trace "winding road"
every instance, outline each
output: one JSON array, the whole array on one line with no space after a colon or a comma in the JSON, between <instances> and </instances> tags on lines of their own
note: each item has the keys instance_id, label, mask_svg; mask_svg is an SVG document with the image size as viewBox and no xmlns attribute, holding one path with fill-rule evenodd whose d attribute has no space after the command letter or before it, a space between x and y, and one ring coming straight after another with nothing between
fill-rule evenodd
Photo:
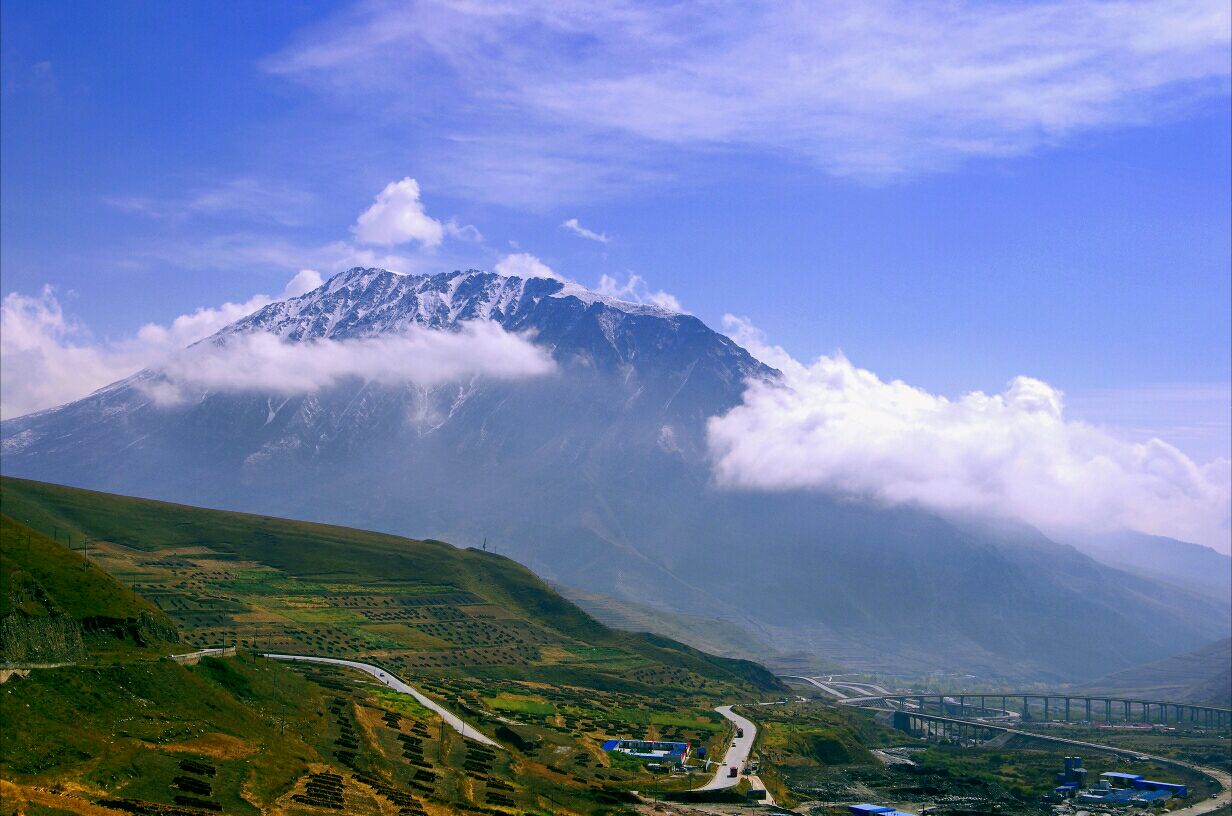
<instances>
[{"instance_id":1,"label":"winding road","mask_svg":"<svg viewBox=\"0 0 1232 816\"><path fill-rule=\"evenodd\" d=\"M263 653L263 657L277 660L303 662L344 666L362 671L372 676L385 685L397 692L410 695L420 703L440 716L444 722L466 739L499 748L500 744L485 735L472 725L468 725L460 718L416 689L382 668L362 662L340 659L310 656L273 653Z\"/></svg>"},{"instance_id":2,"label":"winding road","mask_svg":"<svg viewBox=\"0 0 1232 816\"><path fill-rule=\"evenodd\" d=\"M724 789L734 787L740 782L741 777L739 772L747 763L757 732L756 725L750 720L733 712L731 705L716 707L714 710L733 723L734 728L743 730L743 736L734 737L724 756L723 761L712 778L704 785L696 789L700 791ZM729 776L731 767L737 768L737 775L733 777Z\"/></svg>"}]
</instances>

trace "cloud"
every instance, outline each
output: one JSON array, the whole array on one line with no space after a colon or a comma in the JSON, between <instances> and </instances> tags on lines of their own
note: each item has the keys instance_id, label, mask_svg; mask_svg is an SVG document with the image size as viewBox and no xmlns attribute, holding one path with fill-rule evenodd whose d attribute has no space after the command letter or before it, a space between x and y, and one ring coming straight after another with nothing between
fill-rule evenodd
<instances>
[{"instance_id":1,"label":"cloud","mask_svg":"<svg viewBox=\"0 0 1232 816\"><path fill-rule=\"evenodd\" d=\"M495 266L494 270L497 274L525 279L534 278L546 278L563 281L568 280L557 273L535 256L529 253L515 253L504 256Z\"/></svg>"},{"instance_id":2,"label":"cloud","mask_svg":"<svg viewBox=\"0 0 1232 816\"><path fill-rule=\"evenodd\" d=\"M119 210L161 220L181 221L198 216L215 217L238 216L249 221L285 226L302 226L308 219L309 212L317 202L316 197L299 189L249 178L242 177L187 191L177 196L159 197L128 195L109 196L104 198L105 203Z\"/></svg>"},{"instance_id":3,"label":"cloud","mask_svg":"<svg viewBox=\"0 0 1232 816\"><path fill-rule=\"evenodd\" d=\"M44 287L38 296L27 296L16 293L7 294L0 305L0 418L10 418L73 400L138 370L143 364L142 354L126 348L107 349L93 345L85 329L65 315L52 287Z\"/></svg>"},{"instance_id":4,"label":"cloud","mask_svg":"<svg viewBox=\"0 0 1232 816\"><path fill-rule=\"evenodd\" d=\"M302 269L284 286L283 299L293 298L307 293L321 286L324 282L320 273L312 269Z\"/></svg>"},{"instance_id":5,"label":"cloud","mask_svg":"<svg viewBox=\"0 0 1232 816\"><path fill-rule=\"evenodd\" d=\"M163 376L142 385L162 405L173 404L199 396L202 391L253 392L287 395L320 392L350 378L385 385L412 384L424 388L481 377L505 380L544 376L556 369L549 352L534 345L528 336L507 332L497 324L486 321L467 322L456 332L414 327L403 334L354 339L289 342L264 332L227 337L220 342L199 344L181 352L158 367Z\"/></svg>"},{"instance_id":6,"label":"cloud","mask_svg":"<svg viewBox=\"0 0 1232 816\"><path fill-rule=\"evenodd\" d=\"M357 239L364 243L388 246L408 243L414 241L429 249L439 246L445 234L445 226L440 222L428 216L420 199L420 187L415 179L408 177L398 181L389 183L376 197L372 206L359 216L357 222L352 229Z\"/></svg>"},{"instance_id":7,"label":"cloud","mask_svg":"<svg viewBox=\"0 0 1232 816\"><path fill-rule=\"evenodd\" d=\"M782 372L782 380L749 382L741 405L708 422L708 439L717 481L727 487L768 490L819 490L895 503L916 504L939 511L1007 515L1046 529L1134 530L1227 548L1232 482L1227 458L1202 466L1160 439L1129 443L1098 427L1066 418L1062 393L1036 378L1016 377L1001 394L973 392L952 400L897 381L887 382L838 355L803 364L771 345L746 322L729 316L724 320L733 339Z\"/></svg>"},{"instance_id":8,"label":"cloud","mask_svg":"<svg viewBox=\"0 0 1232 816\"><path fill-rule=\"evenodd\" d=\"M97 342L86 327L65 314L55 291L48 285L35 297L14 292L5 296L0 306L0 417L5 419L67 403L157 363L186 346L211 335L227 325L275 301L269 295L259 294L242 303L227 302L218 307L202 307L191 313L178 316L168 324L147 323L132 337L112 342ZM288 283L280 299L296 296L322 283L320 274L305 268Z\"/></svg>"},{"instance_id":9,"label":"cloud","mask_svg":"<svg viewBox=\"0 0 1232 816\"><path fill-rule=\"evenodd\" d=\"M687 314L676 297L662 290L652 291L641 276L632 273L623 285L618 283L616 279L605 274L601 276L597 291L601 294L622 300L654 305L678 313Z\"/></svg>"},{"instance_id":10,"label":"cloud","mask_svg":"<svg viewBox=\"0 0 1232 816\"><path fill-rule=\"evenodd\" d=\"M398 123L435 126L475 169L474 187L489 177L510 194L533 194L538 178L570 191L575 179L592 184L619 183L622 174L653 172L653 154L740 148L801 158L832 174L880 179L950 167L973 157L1022 155L1100 128L1149 123L1203 109L1203 103L1228 95L1230 7L1211 0L1039 0L1013 3L856 0L785 4L765 0L717 10L713 4L636 4L585 0L463 4L427 0L412 4L364 3L326 21L265 62L266 69L307 84L357 111Z\"/></svg>"},{"instance_id":11,"label":"cloud","mask_svg":"<svg viewBox=\"0 0 1232 816\"><path fill-rule=\"evenodd\" d=\"M596 232L586 228L580 224L577 218L570 218L561 224L562 227L581 237L594 241L605 244L610 241L610 237L605 234Z\"/></svg>"}]
</instances>

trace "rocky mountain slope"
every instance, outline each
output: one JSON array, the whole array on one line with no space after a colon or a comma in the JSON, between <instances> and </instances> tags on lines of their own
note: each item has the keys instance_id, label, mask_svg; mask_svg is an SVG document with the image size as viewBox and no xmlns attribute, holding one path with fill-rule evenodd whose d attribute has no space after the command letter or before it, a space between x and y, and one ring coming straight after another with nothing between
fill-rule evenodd
<instances>
[{"instance_id":1,"label":"rocky mountain slope","mask_svg":"<svg viewBox=\"0 0 1232 816\"><path fill-rule=\"evenodd\" d=\"M202 390L174 406L160 405L149 397L154 372L144 372L70 405L2 423L3 473L161 499L353 525L476 546L486 537L498 551L524 562L548 579L663 610L729 621L787 652L805 650L858 667L885 670L955 670L990 676L1081 678L1226 636L1227 616L1220 603L1108 567L1026 529L973 527L908 507L885 508L812 493L756 493L721 489L714 484L706 446L705 421L739 404L746 378L777 376L736 344L692 316L618 301L564 282L471 271L409 277L377 269L352 269L302 297L273 304L227 328L207 344L265 331L289 342L386 336L416 325L452 330L469 320L494 321L510 331L527 332L553 355L557 373L524 381L479 380L429 387L346 380L320 392L295 396Z\"/></svg>"}]
</instances>

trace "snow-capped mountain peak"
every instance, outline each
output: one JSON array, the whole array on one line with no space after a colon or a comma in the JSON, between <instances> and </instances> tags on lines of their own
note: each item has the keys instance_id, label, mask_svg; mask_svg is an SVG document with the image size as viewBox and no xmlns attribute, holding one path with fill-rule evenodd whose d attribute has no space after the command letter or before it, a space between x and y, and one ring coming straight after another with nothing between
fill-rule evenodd
<instances>
[{"instance_id":1,"label":"snow-capped mountain peak","mask_svg":"<svg viewBox=\"0 0 1232 816\"><path fill-rule=\"evenodd\" d=\"M338 274L312 292L270 305L222 331L223 335L239 332L265 331L293 340L311 337L340 337L369 335L402 329L412 324L436 328L452 328L467 320L494 320L509 328L519 328L523 318L544 299L575 300L577 308L588 309L598 306L628 315L674 318L678 313L653 305L626 301L585 288L579 284L551 278L523 278L472 269L432 275L409 275L378 268L356 267Z\"/></svg>"}]
</instances>

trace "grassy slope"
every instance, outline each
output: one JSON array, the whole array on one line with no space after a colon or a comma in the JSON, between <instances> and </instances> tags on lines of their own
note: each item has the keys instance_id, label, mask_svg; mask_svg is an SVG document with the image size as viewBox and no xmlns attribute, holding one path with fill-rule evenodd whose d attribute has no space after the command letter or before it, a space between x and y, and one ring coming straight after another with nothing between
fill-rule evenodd
<instances>
[{"instance_id":1,"label":"grassy slope","mask_svg":"<svg viewBox=\"0 0 1232 816\"><path fill-rule=\"evenodd\" d=\"M560 634L596 646L625 650L661 663L763 690L781 690L778 680L755 663L711 656L665 638L608 629L557 593L527 569L504 557L471 549L462 550L438 541L419 541L374 532L253 515L219 511L125 497L6 477L0 480L0 507L6 515L26 520L37 529L57 528L78 537L98 539L149 552L171 547L200 546L261 562L296 577L356 580L431 577L432 581L462 589Z\"/></svg>"},{"instance_id":2,"label":"grassy slope","mask_svg":"<svg viewBox=\"0 0 1232 816\"><path fill-rule=\"evenodd\" d=\"M172 622L155 606L62 544L5 516L0 516L0 618L13 612L10 587L23 574L37 582L58 610L79 621L90 619L135 620L143 615L152 616L170 627ZM46 609L37 610L27 606L26 614L46 614Z\"/></svg>"}]
</instances>

